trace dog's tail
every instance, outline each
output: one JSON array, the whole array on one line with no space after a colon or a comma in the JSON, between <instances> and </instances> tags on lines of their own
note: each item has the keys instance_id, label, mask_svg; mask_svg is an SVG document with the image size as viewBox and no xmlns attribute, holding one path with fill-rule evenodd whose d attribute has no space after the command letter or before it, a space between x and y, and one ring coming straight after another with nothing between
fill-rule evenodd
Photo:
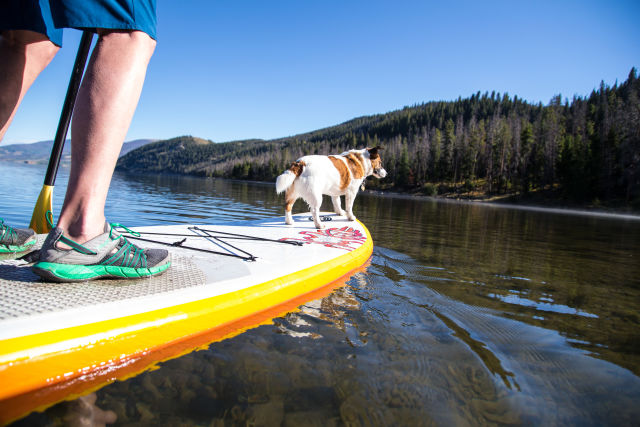
<instances>
[{"instance_id":1,"label":"dog's tail","mask_svg":"<svg viewBox=\"0 0 640 427\"><path fill-rule=\"evenodd\" d=\"M276 182L276 192L279 194L286 190L293 184L295 180L302 172L305 166L304 161L297 161L292 163L288 170L287 170L282 174L277 177Z\"/></svg>"}]
</instances>

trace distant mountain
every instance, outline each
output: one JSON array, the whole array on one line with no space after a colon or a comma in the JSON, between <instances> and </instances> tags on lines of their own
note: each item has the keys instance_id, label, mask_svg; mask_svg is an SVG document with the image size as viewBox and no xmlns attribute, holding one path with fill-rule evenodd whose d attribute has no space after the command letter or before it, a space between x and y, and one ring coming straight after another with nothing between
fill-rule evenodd
<instances>
[{"instance_id":1,"label":"distant mountain","mask_svg":"<svg viewBox=\"0 0 640 427\"><path fill-rule=\"evenodd\" d=\"M133 172L166 172L182 174L209 175L214 166L225 167L238 161L239 156L257 156L270 150L271 142L260 140L250 140L221 143L214 143L208 140L191 136L182 136L149 144L121 157L118 162L117 169Z\"/></svg>"},{"instance_id":2,"label":"distant mountain","mask_svg":"<svg viewBox=\"0 0 640 427\"><path fill-rule=\"evenodd\" d=\"M150 143L158 141L157 139L136 139L138 140L134 140L127 142L124 143L119 155L120 158L129 152Z\"/></svg>"},{"instance_id":3,"label":"distant mountain","mask_svg":"<svg viewBox=\"0 0 640 427\"><path fill-rule=\"evenodd\" d=\"M40 163L47 162L50 154L53 140L24 144L16 144L0 146L0 160L17 162ZM63 160L69 156L70 143L67 139L63 153Z\"/></svg>"},{"instance_id":4,"label":"distant mountain","mask_svg":"<svg viewBox=\"0 0 640 427\"><path fill-rule=\"evenodd\" d=\"M600 87L584 97L574 96L571 101L555 95L547 105L529 103L521 98L493 92L478 93L452 101L433 101L382 114L360 117L338 125L303 134L268 141L253 140L218 143L185 136L149 144L120 158L117 167L124 171L170 173L265 181L272 181L295 160L303 155L340 153L350 148L383 146L382 159L389 176L383 180L368 180L368 188L393 188L397 191L423 192L430 195L455 192L470 197L479 192L493 195L522 194L557 189L562 198L597 203L608 201L640 207L640 80L634 67L627 80L610 87L601 82Z\"/></svg>"},{"instance_id":5,"label":"distant mountain","mask_svg":"<svg viewBox=\"0 0 640 427\"><path fill-rule=\"evenodd\" d=\"M44 164L48 163L49 158L53 144L52 140L26 144L15 144L0 146L0 161L6 161L36 164ZM138 139L124 143L119 156L122 156L133 150L141 147L149 143L157 141L154 139ZM62 162L69 162L71 145L70 140L67 140L63 150Z\"/></svg>"}]
</instances>

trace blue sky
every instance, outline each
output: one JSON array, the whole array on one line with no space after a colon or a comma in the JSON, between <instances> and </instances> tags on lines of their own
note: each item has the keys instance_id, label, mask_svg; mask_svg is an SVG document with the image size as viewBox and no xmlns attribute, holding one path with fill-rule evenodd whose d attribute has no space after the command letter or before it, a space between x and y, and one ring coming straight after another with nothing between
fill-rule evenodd
<instances>
[{"instance_id":1,"label":"blue sky","mask_svg":"<svg viewBox=\"0 0 640 427\"><path fill-rule=\"evenodd\" d=\"M409 105L436 100L452 100L481 91L495 91L546 104L554 94L587 96L603 80L608 84L625 80L632 66L640 67L640 1L516 1L322 0L211 0L159 1L158 5L158 45L148 71L146 83L127 140L142 138L167 138L188 134L220 142L241 139L283 137L334 125L359 116L387 112ZM63 49L32 87L2 144L53 139L79 37L78 31L65 30Z\"/></svg>"}]
</instances>

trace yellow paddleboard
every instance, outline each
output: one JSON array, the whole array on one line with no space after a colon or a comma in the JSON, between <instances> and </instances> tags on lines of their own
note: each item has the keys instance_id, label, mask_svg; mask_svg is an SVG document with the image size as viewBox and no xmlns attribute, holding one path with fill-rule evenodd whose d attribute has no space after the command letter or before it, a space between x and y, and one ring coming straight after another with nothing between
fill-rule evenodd
<instances>
[{"instance_id":1,"label":"yellow paddleboard","mask_svg":"<svg viewBox=\"0 0 640 427\"><path fill-rule=\"evenodd\" d=\"M341 284L368 261L374 248L371 237L364 224L332 214L323 214L325 229L316 230L308 214L294 215L295 225L285 225L282 217L255 221L213 225L176 225L136 228L144 241L131 240L145 247L169 247L173 266L162 276L138 280L108 280L74 283L48 283L40 281L27 262L14 259L0 261L0 423L5 423L62 400L87 393L117 379L122 379L148 369L160 361L175 357L265 322L308 301L322 296Z\"/></svg>"}]
</instances>

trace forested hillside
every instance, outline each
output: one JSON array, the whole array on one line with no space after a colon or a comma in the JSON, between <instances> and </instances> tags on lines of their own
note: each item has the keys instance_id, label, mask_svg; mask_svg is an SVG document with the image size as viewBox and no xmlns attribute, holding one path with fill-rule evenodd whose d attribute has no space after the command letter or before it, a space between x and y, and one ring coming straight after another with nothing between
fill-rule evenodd
<instances>
[{"instance_id":1,"label":"forested hillside","mask_svg":"<svg viewBox=\"0 0 640 427\"><path fill-rule=\"evenodd\" d=\"M302 155L339 153L349 148L379 145L384 147L382 158L389 175L382 183L371 179L367 185L434 194L440 189L477 190L490 194L525 193L545 188L557 188L564 196L579 200L621 200L627 203L640 203L640 82L634 67L625 82L611 87L603 83L587 97L574 96L570 101L555 95L547 105L529 103L517 97L496 93L477 93L468 98L427 103L384 114L358 118L336 126L296 136L267 141L255 140L216 143L192 137L180 137L147 145L120 158L118 168L131 171L162 172L257 180L273 180L294 160Z\"/></svg>"}]
</instances>

